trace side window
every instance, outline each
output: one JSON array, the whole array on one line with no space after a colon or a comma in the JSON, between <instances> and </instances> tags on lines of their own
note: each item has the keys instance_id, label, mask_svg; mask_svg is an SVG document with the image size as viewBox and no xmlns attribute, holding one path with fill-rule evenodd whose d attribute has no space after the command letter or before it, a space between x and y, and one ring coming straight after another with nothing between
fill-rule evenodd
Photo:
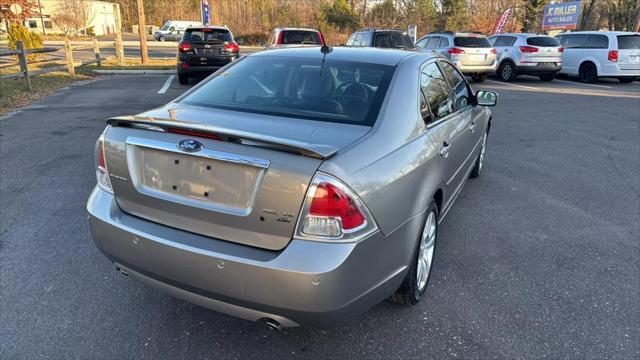
<instances>
[{"instance_id":1,"label":"side window","mask_svg":"<svg viewBox=\"0 0 640 360\"><path fill-rule=\"evenodd\" d=\"M595 49L607 49L609 46L609 41L607 36L605 35L600 35L590 34L592 35L588 35L586 41L584 45L584 48Z\"/></svg>"},{"instance_id":2,"label":"side window","mask_svg":"<svg viewBox=\"0 0 640 360\"><path fill-rule=\"evenodd\" d=\"M353 46L354 44L355 39L356 35L357 34L352 34L349 38L346 43L347 46Z\"/></svg>"},{"instance_id":3,"label":"side window","mask_svg":"<svg viewBox=\"0 0 640 360\"><path fill-rule=\"evenodd\" d=\"M449 95L449 89L446 81L442 73L436 63L432 62L422 67L420 74L420 82L421 102L420 107L423 118L426 123L431 123L451 113L452 109L451 99Z\"/></svg>"},{"instance_id":4,"label":"side window","mask_svg":"<svg viewBox=\"0 0 640 360\"><path fill-rule=\"evenodd\" d=\"M451 45L450 44L448 38L442 37L441 39L440 37L440 42L438 47L441 48L447 47Z\"/></svg>"},{"instance_id":5,"label":"side window","mask_svg":"<svg viewBox=\"0 0 640 360\"><path fill-rule=\"evenodd\" d=\"M360 42L360 46L371 46L372 44L373 34L370 32L364 32L362 35Z\"/></svg>"},{"instance_id":6,"label":"side window","mask_svg":"<svg viewBox=\"0 0 640 360\"><path fill-rule=\"evenodd\" d=\"M425 48L428 38L423 38L416 43L415 47L418 48Z\"/></svg>"},{"instance_id":7,"label":"side window","mask_svg":"<svg viewBox=\"0 0 640 360\"><path fill-rule=\"evenodd\" d=\"M584 45L587 36L584 34L576 34L574 35L564 35L563 37L564 45L565 49L582 48Z\"/></svg>"},{"instance_id":8,"label":"side window","mask_svg":"<svg viewBox=\"0 0 640 360\"><path fill-rule=\"evenodd\" d=\"M456 111L461 110L467 107L470 103L471 95L468 85L463 75L462 76L454 66L447 62L441 61L439 63L448 82L453 92L454 97L453 110Z\"/></svg>"},{"instance_id":9,"label":"side window","mask_svg":"<svg viewBox=\"0 0 640 360\"><path fill-rule=\"evenodd\" d=\"M426 47L427 49L431 49L438 48L439 44L440 37L432 37L427 41L427 45Z\"/></svg>"},{"instance_id":10,"label":"side window","mask_svg":"<svg viewBox=\"0 0 640 360\"><path fill-rule=\"evenodd\" d=\"M496 43L495 45L497 38L498 37L489 37L488 39L492 46L496 46Z\"/></svg>"},{"instance_id":11,"label":"side window","mask_svg":"<svg viewBox=\"0 0 640 360\"><path fill-rule=\"evenodd\" d=\"M494 46L513 46L517 39L516 37L508 36L500 36L496 42L495 42Z\"/></svg>"}]
</instances>

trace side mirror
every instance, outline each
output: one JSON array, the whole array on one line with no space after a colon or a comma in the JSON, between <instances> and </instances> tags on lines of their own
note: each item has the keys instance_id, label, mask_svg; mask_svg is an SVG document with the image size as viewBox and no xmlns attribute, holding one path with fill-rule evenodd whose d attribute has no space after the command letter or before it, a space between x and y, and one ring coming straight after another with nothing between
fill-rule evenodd
<instances>
[{"instance_id":1,"label":"side mirror","mask_svg":"<svg viewBox=\"0 0 640 360\"><path fill-rule=\"evenodd\" d=\"M478 90L475 95L476 97L476 101L477 105L484 106L495 106L497 103L498 95L497 93L493 91L483 90Z\"/></svg>"},{"instance_id":2,"label":"side mirror","mask_svg":"<svg viewBox=\"0 0 640 360\"><path fill-rule=\"evenodd\" d=\"M238 38L240 39L236 39L236 43L240 45L242 45L244 43L244 39L242 38Z\"/></svg>"}]
</instances>

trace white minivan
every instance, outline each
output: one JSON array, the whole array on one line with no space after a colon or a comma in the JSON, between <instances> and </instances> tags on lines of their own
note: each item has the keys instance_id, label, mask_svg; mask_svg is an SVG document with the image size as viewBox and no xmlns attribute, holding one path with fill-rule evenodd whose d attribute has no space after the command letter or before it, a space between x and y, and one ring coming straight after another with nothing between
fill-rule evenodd
<instances>
[{"instance_id":1,"label":"white minivan","mask_svg":"<svg viewBox=\"0 0 640 360\"><path fill-rule=\"evenodd\" d=\"M629 83L640 77L640 32L617 32L581 31L579 32L564 33L557 36L564 49L562 58L563 62L560 74L577 75L582 82L590 83L595 81L600 77L618 78L620 82Z\"/></svg>"}]
</instances>

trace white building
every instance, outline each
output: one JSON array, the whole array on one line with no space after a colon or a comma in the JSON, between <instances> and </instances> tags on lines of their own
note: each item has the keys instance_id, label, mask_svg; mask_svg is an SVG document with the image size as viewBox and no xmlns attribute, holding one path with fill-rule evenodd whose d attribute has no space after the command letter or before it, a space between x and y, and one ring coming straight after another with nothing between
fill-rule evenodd
<instances>
[{"instance_id":1,"label":"white building","mask_svg":"<svg viewBox=\"0 0 640 360\"><path fill-rule=\"evenodd\" d=\"M120 5L101 1L85 0L40 0L41 15L27 19L24 24L30 31L38 32L42 34L60 34L64 33L65 27L74 29L71 32L75 33L77 28L77 33L80 34L92 33L98 36L112 34L116 32L116 16L120 16Z\"/></svg>"}]
</instances>

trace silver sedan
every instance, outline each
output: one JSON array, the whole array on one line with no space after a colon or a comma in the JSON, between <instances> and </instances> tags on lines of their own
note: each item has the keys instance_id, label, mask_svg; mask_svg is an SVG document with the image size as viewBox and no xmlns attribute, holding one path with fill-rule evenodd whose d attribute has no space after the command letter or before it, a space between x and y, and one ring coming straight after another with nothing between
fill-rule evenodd
<instances>
[{"instance_id":1,"label":"silver sedan","mask_svg":"<svg viewBox=\"0 0 640 360\"><path fill-rule=\"evenodd\" d=\"M369 48L336 48L324 47L274 50L254 54L231 63L171 103L145 113L111 119L96 144L97 185L87 203L92 234L97 246L123 274L173 295L211 309L278 328L284 326L326 326L350 319L387 298L406 305L416 304L425 293L433 264L439 226L469 177L481 175L492 114L486 106L496 105L497 95L489 91L473 92L462 74L447 59L427 53Z\"/></svg>"}]
</instances>

